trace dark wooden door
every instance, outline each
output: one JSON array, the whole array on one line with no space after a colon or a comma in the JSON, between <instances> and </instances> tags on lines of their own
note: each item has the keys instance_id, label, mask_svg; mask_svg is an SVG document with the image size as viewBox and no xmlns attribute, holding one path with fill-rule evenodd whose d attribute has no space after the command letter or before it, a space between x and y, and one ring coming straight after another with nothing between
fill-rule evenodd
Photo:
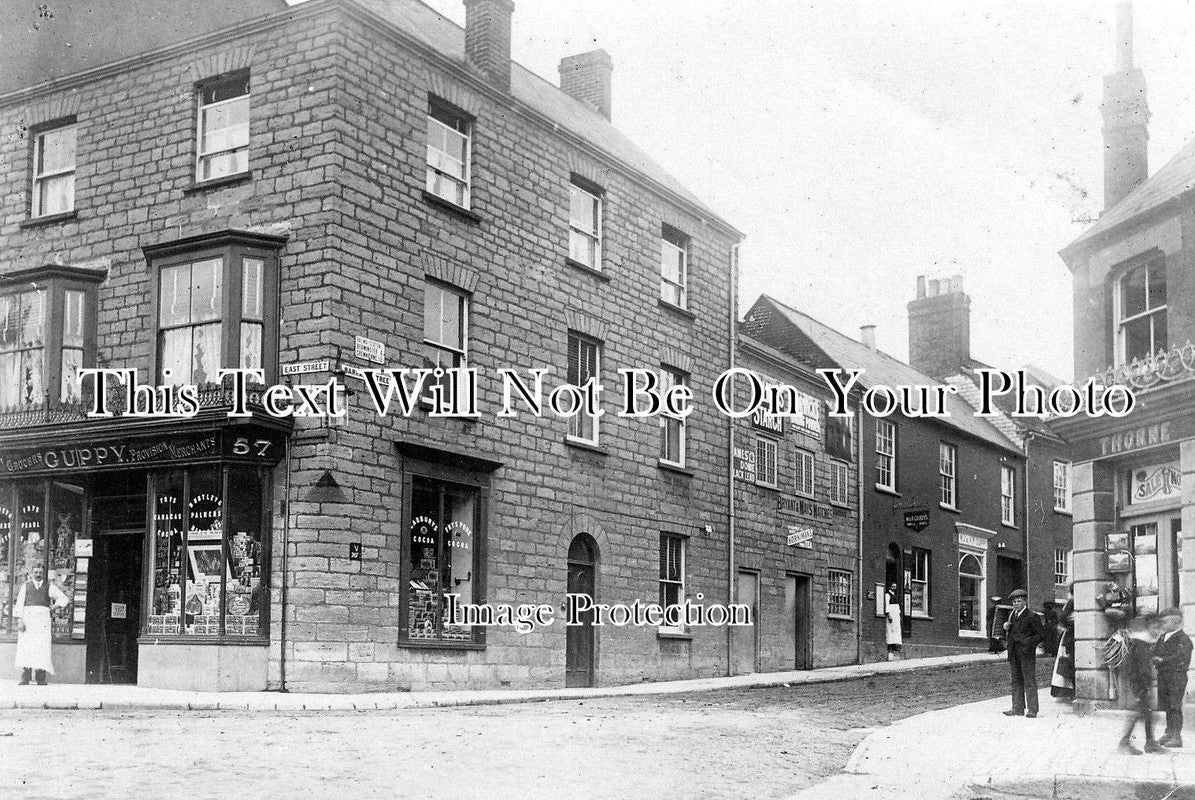
<instances>
[{"instance_id":1,"label":"dark wooden door","mask_svg":"<svg viewBox=\"0 0 1195 800\"><path fill-rule=\"evenodd\" d=\"M86 633L88 683L136 683L138 654L137 643L140 626L142 532L125 532L106 533L96 537L89 575Z\"/></svg>"},{"instance_id":2,"label":"dark wooden door","mask_svg":"<svg viewBox=\"0 0 1195 800\"><path fill-rule=\"evenodd\" d=\"M785 647L792 659L785 668L798 669L811 669L810 608L810 580L808 576L798 575L788 575L785 581Z\"/></svg>"},{"instance_id":3,"label":"dark wooden door","mask_svg":"<svg viewBox=\"0 0 1195 800\"><path fill-rule=\"evenodd\" d=\"M594 685L595 660L593 622L593 611L582 614L580 624L566 627L566 687L589 687ZM582 534L575 538L569 552L567 570L567 591L571 594L584 594L595 598L596 558L588 539Z\"/></svg>"}]
</instances>

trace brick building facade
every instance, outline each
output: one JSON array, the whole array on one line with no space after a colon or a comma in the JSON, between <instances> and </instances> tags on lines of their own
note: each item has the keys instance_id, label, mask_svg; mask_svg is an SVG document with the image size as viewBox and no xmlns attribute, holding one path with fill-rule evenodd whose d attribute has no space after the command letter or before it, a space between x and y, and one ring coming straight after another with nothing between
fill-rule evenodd
<instances>
[{"instance_id":1,"label":"brick building facade","mask_svg":"<svg viewBox=\"0 0 1195 800\"><path fill-rule=\"evenodd\" d=\"M192 17L188 3L164 5L141 40L61 66L45 80L18 73L0 89L0 182L0 293L6 328L0 367L8 370L0 432L0 527L4 527L0 659L12 651L11 601L30 561L43 558L74 602L56 622L55 654L62 679L198 688L328 690L593 684L726 674L734 645L723 628L550 626L523 635L508 628L469 629L444 619L444 599L559 605L567 590L587 590L608 604L686 596L728 602L728 420L704 402L679 426L661 418L496 416L500 368L553 368L547 386L597 379L613 393L620 368L651 368L704 398L729 362L737 233L610 126L609 61L600 54L561 63L583 103L509 61L509 2L469 0L466 32L415 1L315 0L289 7L280 0L243 5L237 23L170 35L172 17ZM479 371L480 418L433 418L424 402L408 417L375 415L358 368L475 366ZM138 368L142 383L198 383L200 414L186 420L83 417L91 384L72 380L80 367ZM347 385L345 417L229 418L228 388L215 384L216 369L262 368L266 384Z\"/></svg>"}]
</instances>

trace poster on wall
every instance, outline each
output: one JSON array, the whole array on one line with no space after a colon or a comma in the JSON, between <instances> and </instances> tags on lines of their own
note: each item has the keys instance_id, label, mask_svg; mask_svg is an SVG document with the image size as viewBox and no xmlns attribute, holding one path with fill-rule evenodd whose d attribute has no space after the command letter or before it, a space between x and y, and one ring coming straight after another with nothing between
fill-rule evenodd
<instances>
[{"instance_id":1,"label":"poster on wall","mask_svg":"<svg viewBox=\"0 0 1195 800\"><path fill-rule=\"evenodd\" d=\"M1128 504L1151 503L1162 501L1177 501L1181 499L1181 482L1182 476L1177 462L1143 467L1130 471Z\"/></svg>"}]
</instances>

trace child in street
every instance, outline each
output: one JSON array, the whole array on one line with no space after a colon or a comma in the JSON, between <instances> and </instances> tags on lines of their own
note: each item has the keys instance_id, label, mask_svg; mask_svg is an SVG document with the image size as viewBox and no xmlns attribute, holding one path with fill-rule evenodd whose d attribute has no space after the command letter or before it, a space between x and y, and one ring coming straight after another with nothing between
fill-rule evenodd
<instances>
[{"instance_id":1,"label":"child in street","mask_svg":"<svg viewBox=\"0 0 1195 800\"><path fill-rule=\"evenodd\" d=\"M1159 710L1166 713L1166 732L1159 742L1167 748L1182 748L1183 704L1192 656L1192 641L1183 630L1183 615L1180 608L1175 607L1166 610L1161 615L1164 631L1154 648L1153 662L1156 668L1158 689L1157 694Z\"/></svg>"},{"instance_id":2,"label":"child in street","mask_svg":"<svg viewBox=\"0 0 1195 800\"><path fill-rule=\"evenodd\" d=\"M1143 722L1146 738L1144 751L1148 753L1166 752L1164 748L1155 740L1150 696L1153 680L1153 647L1162 631L1162 622L1157 616L1134 617L1129 623L1129 635L1126 654L1121 667L1127 676L1131 696L1130 709L1131 713L1119 744L1120 753L1140 756L1143 752L1132 745L1132 737L1138 721Z\"/></svg>"}]
</instances>

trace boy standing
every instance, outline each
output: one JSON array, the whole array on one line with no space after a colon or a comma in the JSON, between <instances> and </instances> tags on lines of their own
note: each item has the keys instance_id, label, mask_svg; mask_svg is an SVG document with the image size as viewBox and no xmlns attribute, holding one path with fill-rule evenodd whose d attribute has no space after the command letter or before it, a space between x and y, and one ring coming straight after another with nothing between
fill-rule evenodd
<instances>
[{"instance_id":1,"label":"boy standing","mask_svg":"<svg viewBox=\"0 0 1195 800\"><path fill-rule=\"evenodd\" d=\"M1157 670L1157 693L1159 710L1164 711L1166 716L1166 731L1159 744L1168 747L1181 748L1183 719L1182 707L1188 679L1188 671L1192 658L1192 641L1183 630L1183 616L1180 608L1170 608L1162 613L1163 632L1154 648L1152 660Z\"/></svg>"},{"instance_id":2,"label":"boy standing","mask_svg":"<svg viewBox=\"0 0 1195 800\"><path fill-rule=\"evenodd\" d=\"M1134 747L1131 740L1138 720L1143 723L1146 736L1144 751L1150 753L1166 752L1155 739L1150 698L1153 674L1152 661L1154 644L1162 630L1161 620L1154 616L1133 618L1129 623L1129 637L1127 641L1127 651L1121 667L1127 678L1131 695L1130 709L1132 713L1128 719L1119 746L1120 752L1131 755L1140 755L1142 751Z\"/></svg>"}]
</instances>

